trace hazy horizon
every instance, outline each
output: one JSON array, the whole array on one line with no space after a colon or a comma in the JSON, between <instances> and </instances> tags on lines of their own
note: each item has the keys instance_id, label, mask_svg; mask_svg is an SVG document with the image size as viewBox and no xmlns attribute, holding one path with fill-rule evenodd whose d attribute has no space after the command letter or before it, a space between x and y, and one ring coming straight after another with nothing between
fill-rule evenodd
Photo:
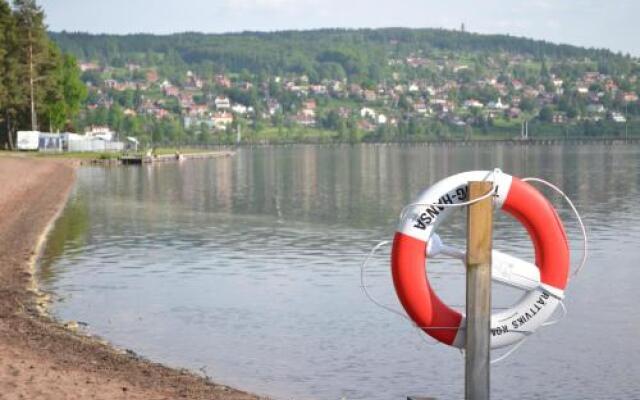
<instances>
[{"instance_id":1,"label":"hazy horizon","mask_svg":"<svg viewBox=\"0 0 640 400\"><path fill-rule=\"evenodd\" d=\"M506 0L489 0L481 4L470 0L455 0L444 4L429 0L400 0L372 5L362 0L343 2L336 0L220 0L212 2L206 0L158 1L151 7L144 0L113 0L109 3L92 0L39 0L47 15L47 23L51 31L85 32L95 34L133 34L137 33L162 34L193 32L216 34L249 31L269 32L295 30L383 28L387 27L460 29L463 22L468 32L483 34L504 34L584 47L603 48L640 57L640 42L634 39L640 34L640 25L634 22L635 15L640 15L640 2L636 3L631 0L615 0L605 3L594 0L562 1L536 0L521 4L513 4Z\"/></svg>"}]
</instances>

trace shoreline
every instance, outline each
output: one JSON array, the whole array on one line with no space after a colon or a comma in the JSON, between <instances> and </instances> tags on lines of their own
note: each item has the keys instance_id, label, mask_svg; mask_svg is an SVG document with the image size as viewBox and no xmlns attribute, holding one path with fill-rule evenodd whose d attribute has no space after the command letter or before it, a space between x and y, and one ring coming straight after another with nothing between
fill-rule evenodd
<instances>
[{"instance_id":1,"label":"shoreline","mask_svg":"<svg viewBox=\"0 0 640 400\"><path fill-rule=\"evenodd\" d=\"M177 399L257 400L261 397L217 384L190 371L168 367L145 359L130 351L122 351L96 337L89 336L68 328L47 313L47 295L39 290L36 274L37 263L56 221L63 211L74 185L78 161L0 156L0 272L0 391L6 399L21 398L58 399Z\"/></svg>"},{"instance_id":2,"label":"shoreline","mask_svg":"<svg viewBox=\"0 0 640 400\"><path fill-rule=\"evenodd\" d=\"M64 199L57 205L57 209L43 228L37 239L30 258L28 262L28 270L30 274L30 284L27 290L32 292L35 297L35 307L41 317L53 320L54 319L49 313L49 306L50 302L47 294L41 291L39 283L37 279L37 269L38 263L43 254L49 237L57 221L64 211L71 195L76 180L75 171L78 165L73 165L74 172L73 177L73 183L65 190Z\"/></svg>"}]
</instances>

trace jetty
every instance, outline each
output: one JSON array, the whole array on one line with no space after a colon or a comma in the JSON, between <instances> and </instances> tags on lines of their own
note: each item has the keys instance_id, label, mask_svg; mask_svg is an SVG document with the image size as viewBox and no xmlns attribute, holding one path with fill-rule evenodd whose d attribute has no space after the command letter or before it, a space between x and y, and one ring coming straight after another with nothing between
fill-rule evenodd
<instances>
[{"instance_id":1,"label":"jetty","mask_svg":"<svg viewBox=\"0 0 640 400\"><path fill-rule=\"evenodd\" d=\"M164 162L173 162L191 159L200 159L223 158L234 156L235 151L216 151L214 152L180 153L173 154L151 155L127 155L119 158L120 163L127 165L137 165Z\"/></svg>"}]
</instances>

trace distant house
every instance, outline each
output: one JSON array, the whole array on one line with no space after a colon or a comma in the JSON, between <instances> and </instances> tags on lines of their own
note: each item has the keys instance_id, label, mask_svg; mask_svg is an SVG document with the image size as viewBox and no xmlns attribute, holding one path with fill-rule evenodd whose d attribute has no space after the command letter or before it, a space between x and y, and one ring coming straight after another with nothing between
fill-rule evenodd
<instances>
[{"instance_id":1,"label":"distant house","mask_svg":"<svg viewBox=\"0 0 640 400\"><path fill-rule=\"evenodd\" d=\"M626 123L627 121L626 117L622 114L618 112L612 112L610 116L611 120L617 123Z\"/></svg>"},{"instance_id":2,"label":"distant house","mask_svg":"<svg viewBox=\"0 0 640 400\"><path fill-rule=\"evenodd\" d=\"M108 79L104 81L104 85L106 88L113 89L118 85L118 82L116 80L112 79Z\"/></svg>"},{"instance_id":3,"label":"distant house","mask_svg":"<svg viewBox=\"0 0 640 400\"><path fill-rule=\"evenodd\" d=\"M606 110L603 104L589 104L586 109L588 113L604 113Z\"/></svg>"},{"instance_id":4,"label":"distant house","mask_svg":"<svg viewBox=\"0 0 640 400\"><path fill-rule=\"evenodd\" d=\"M616 83L611 79L607 79L604 84L605 91L606 90L612 92L614 92L618 90L618 87Z\"/></svg>"},{"instance_id":5,"label":"distant house","mask_svg":"<svg viewBox=\"0 0 640 400\"><path fill-rule=\"evenodd\" d=\"M554 112L552 115L552 123L555 124L565 124L568 120L566 113L562 112Z\"/></svg>"},{"instance_id":6,"label":"distant house","mask_svg":"<svg viewBox=\"0 0 640 400\"><path fill-rule=\"evenodd\" d=\"M91 71L98 71L100 68L98 64L91 62L82 62L84 63L80 63L80 69L82 72Z\"/></svg>"},{"instance_id":7,"label":"distant house","mask_svg":"<svg viewBox=\"0 0 640 400\"><path fill-rule=\"evenodd\" d=\"M363 92L363 96L365 100L369 102L373 102L377 100L377 94L372 90L366 90Z\"/></svg>"},{"instance_id":8,"label":"distant house","mask_svg":"<svg viewBox=\"0 0 640 400\"><path fill-rule=\"evenodd\" d=\"M169 86L164 86L163 91L165 96L170 97L178 97L180 94L180 89L174 86L168 85Z\"/></svg>"},{"instance_id":9,"label":"distant house","mask_svg":"<svg viewBox=\"0 0 640 400\"><path fill-rule=\"evenodd\" d=\"M215 108L218 110L226 110L231 108L231 104L229 98L224 96L219 96L214 99Z\"/></svg>"},{"instance_id":10,"label":"distant house","mask_svg":"<svg viewBox=\"0 0 640 400\"><path fill-rule=\"evenodd\" d=\"M189 107L189 108L187 112L188 115L193 116L202 116L208 113L209 109L207 105L205 104L194 104Z\"/></svg>"},{"instance_id":11,"label":"distant house","mask_svg":"<svg viewBox=\"0 0 640 400\"><path fill-rule=\"evenodd\" d=\"M303 113L300 113L295 115L290 119L294 122L300 125L305 126L315 126L316 122L315 117L310 115L307 115Z\"/></svg>"},{"instance_id":12,"label":"distant house","mask_svg":"<svg viewBox=\"0 0 640 400\"><path fill-rule=\"evenodd\" d=\"M312 85L309 87L311 92L318 95L324 95L328 94L328 89L326 85Z\"/></svg>"},{"instance_id":13,"label":"distant house","mask_svg":"<svg viewBox=\"0 0 640 400\"><path fill-rule=\"evenodd\" d=\"M273 116L274 115L278 112L282 110L282 108L280 104L277 100L273 99L269 99L267 102L267 106L269 114L269 115Z\"/></svg>"},{"instance_id":14,"label":"distant house","mask_svg":"<svg viewBox=\"0 0 640 400\"><path fill-rule=\"evenodd\" d=\"M196 75L191 71L187 71L186 78L187 76L186 88L190 90L193 90L202 89L203 85L203 81Z\"/></svg>"},{"instance_id":15,"label":"distant house","mask_svg":"<svg viewBox=\"0 0 640 400\"><path fill-rule=\"evenodd\" d=\"M300 112L300 114L305 116L315 118L316 115L315 110L316 109L310 108L303 108Z\"/></svg>"},{"instance_id":16,"label":"distant house","mask_svg":"<svg viewBox=\"0 0 640 400\"><path fill-rule=\"evenodd\" d=\"M189 93L180 93L178 96L179 101L180 105L183 109L185 108L189 108L193 105L194 105L193 95Z\"/></svg>"},{"instance_id":17,"label":"distant house","mask_svg":"<svg viewBox=\"0 0 640 400\"><path fill-rule=\"evenodd\" d=\"M334 81L331 85L331 89L332 93L337 94L341 94L344 90L344 86L342 82L340 81Z\"/></svg>"},{"instance_id":18,"label":"distant house","mask_svg":"<svg viewBox=\"0 0 640 400\"><path fill-rule=\"evenodd\" d=\"M223 74L218 74L220 75L216 75L215 80L216 84L224 88L229 88L232 86L231 82L229 78Z\"/></svg>"},{"instance_id":19,"label":"distant house","mask_svg":"<svg viewBox=\"0 0 640 400\"><path fill-rule=\"evenodd\" d=\"M111 130L108 126L95 126L91 125L85 132L85 136L96 138L108 141L112 141L117 134Z\"/></svg>"},{"instance_id":20,"label":"distant house","mask_svg":"<svg viewBox=\"0 0 640 400\"><path fill-rule=\"evenodd\" d=\"M494 110L505 110L509 108L509 105L502 103L501 98L498 98L497 102L493 102L493 101L488 103L488 108Z\"/></svg>"},{"instance_id":21,"label":"distant house","mask_svg":"<svg viewBox=\"0 0 640 400\"><path fill-rule=\"evenodd\" d=\"M360 111L360 116L363 118L367 118L367 117L375 120L377 116L377 115L376 111L372 109L367 107L363 107Z\"/></svg>"},{"instance_id":22,"label":"distant house","mask_svg":"<svg viewBox=\"0 0 640 400\"><path fill-rule=\"evenodd\" d=\"M132 63L128 63L124 66L129 70L127 71L132 72L140 70L141 66L137 64Z\"/></svg>"},{"instance_id":23,"label":"distant house","mask_svg":"<svg viewBox=\"0 0 640 400\"><path fill-rule=\"evenodd\" d=\"M469 99L464 102L464 107L467 108L483 108L484 106L480 101L473 99Z\"/></svg>"},{"instance_id":24,"label":"distant house","mask_svg":"<svg viewBox=\"0 0 640 400\"><path fill-rule=\"evenodd\" d=\"M233 115L228 112L225 111L221 112L217 112L213 114L212 119L215 128L220 129L224 129L233 122Z\"/></svg>"},{"instance_id":25,"label":"distant house","mask_svg":"<svg viewBox=\"0 0 640 400\"><path fill-rule=\"evenodd\" d=\"M157 71L153 69L146 71L146 81L151 84L152 84L158 81L159 79L159 77Z\"/></svg>"},{"instance_id":26,"label":"distant house","mask_svg":"<svg viewBox=\"0 0 640 400\"><path fill-rule=\"evenodd\" d=\"M231 111L237 114L243 115L248 113L249 109L250 108L246 106L238 103L239 104L235 104L231 107Z\"/></svg>"},{"instance_id":27,"label":"distant house","mask_svg":"<svg viewBox=\"0 0 640 400\"><path fill-rule=\"evenodd\" d=\"M427 114L429 110L427 106L424 102L416 102L414 105L414 111L418 113L419 114Z\"/></svg>"},{"instance_id":28,"label":"distant house","mask_svg":"<svg viewBox=\"0 0 640 400\"><path fill-rule=\"evenodd\" d=\"M514 90L519 91L523 89L524 85L522 81L515 79L513 79L512 82L511 82L514 89Z\"/></svg>"}]
</instances>

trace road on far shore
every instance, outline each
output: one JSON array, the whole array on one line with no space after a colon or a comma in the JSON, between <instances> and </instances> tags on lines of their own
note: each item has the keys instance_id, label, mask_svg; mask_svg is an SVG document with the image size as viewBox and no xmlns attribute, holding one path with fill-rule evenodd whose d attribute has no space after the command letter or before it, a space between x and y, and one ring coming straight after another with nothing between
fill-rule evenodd
<instances>
[{"instance_id":1,"label":"road on far shore","mask_svg":"<svg viewBox=\"0 0 640 400\"><path fill-rule=\"evenodd\" d=\"M75 180L75 162L0 155L0 399L109 399L187 399L254 400L260 397L214 383L186 371L169 368L117 350L95 339L71 332L39 311L40 296L33 279L35 262L47 232L64 205Z\"/></svg>"}]
</instances>

